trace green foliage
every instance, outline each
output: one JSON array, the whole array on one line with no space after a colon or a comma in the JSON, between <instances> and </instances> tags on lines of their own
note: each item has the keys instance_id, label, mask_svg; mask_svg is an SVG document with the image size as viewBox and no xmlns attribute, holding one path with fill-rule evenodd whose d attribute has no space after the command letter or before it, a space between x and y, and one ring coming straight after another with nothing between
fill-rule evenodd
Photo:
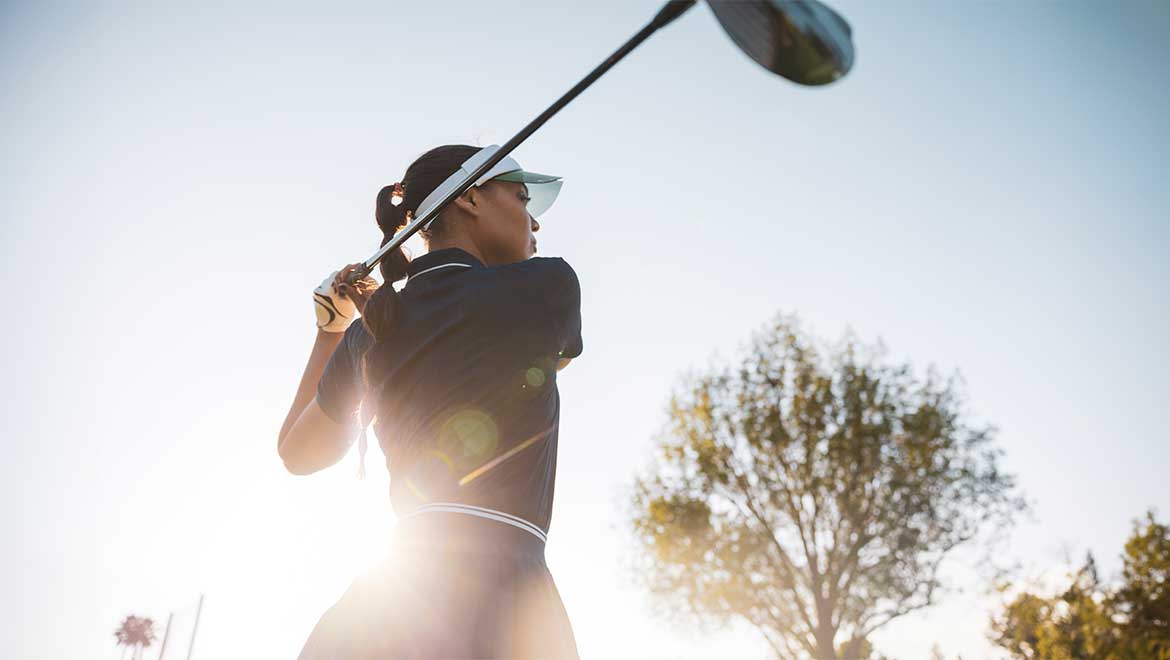
<instances>
[{"instance_id":1,"label":"green foliage","mask_svg":"<svg viewBox=\"0 0 1170 660\"><path fill-rule=\"evenodd\" d=\"M1148 512L1145 521L1135 521L1133 533L1126 544L1123 557L1122 587L1114 594L1113 603L1118 614L1124 618L1126 643L1136 653L1144 653L1146 657L1170 660L1170 529L1165 525L1157 523L1152 512Z\"/></svg>"},{"instance_id":2,"label":"green foliage","mask_svg":"<svg viewBox=\"0 0 1170 660\"><path fill-rule=\"evenodd\" d=\"M1054 660L1078 659L1097 660L1170 660L1170 529L1155 520L1152 513L1147 513L1146 520L1135 522L1133 532L1124 549L1122 573L1117 587L1110 588L1099 581L1092 555L1073 576L1067 589L1052 598L1021 592L991 623L992 640L1018 658Z\"/></svg>"},{"instance_id":3,"label":"green foliage","mask_svg":"<svg viewBox=\"0 0 1170 660\"><path fill-rule=\"evenodd\" d=\"M780 317L753 339L743 359L688 379L672 397L656 463L635 482L632 526L646 556L645 582L669 611L702 622L742 619L757 627L781 657L870 657L869 633L895 618L932 603L939 586L938 569L945 555L989 526L1007 523L1024 505L1015 493L1013 478L1000 472L991 429L973 427L963 418L955 380L941 381L933 372L918 380L907 365L884 364L882 348L861 345L850 336L833 350L819 351L792 318Z\"/></svg>"}]
</instances>

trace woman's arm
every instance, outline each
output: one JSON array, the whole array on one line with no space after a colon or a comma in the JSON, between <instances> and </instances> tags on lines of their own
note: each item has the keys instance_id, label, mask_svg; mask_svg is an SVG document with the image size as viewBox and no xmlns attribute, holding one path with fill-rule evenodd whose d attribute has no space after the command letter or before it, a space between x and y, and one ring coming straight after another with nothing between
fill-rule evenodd
<instances>
[{"instance_id":1,"label":"woman's arm","mask_svg":"<svg viewBox=\"0 0 1170 660\"><path fill-rule=\"evenodd\" d=\"M327 363L345 334L319 331L292 404L278 437L278 451L287 468L295 474L308 474L333 464L342 457L352 440L346 427L333 421L316 405L315 398L318 384Z\"/></svg>"},{"instance_id":2,"label":"woman's arm","mask_svg":"<svg viewBox=\"0 0 1170 660\"><path fill-rule=\"evenodd\" d=\"M290 473L298 475L308 475L333 465L344 457L360 429L355 426L346 426L338 423L332 419L322 410L314 398L309 404L286 435L279 448L279 452L286 468Z\"/></svg>"},{"instance_id":3,"label":"woman's arm","mask_svg":"<svg viewBox=\"0 0 1170 660\"><path fill-rule=\"evenodd\" d=\"M317 403L316 398L319 384L333 355L345 336L345 332L327 332L319 330L292 404L278 435L278 452L289 471L295 474L308 474L332 465L342 458L356 435L358 429L339 423L325 413ZM356 264L351 264L337 272L333 284L339 296L346 296L360 313L378 284L372 280L359 281L355 286L343 284L345 277Z\"/></svg>"},{"instance_id":4,"label":"woman's arm","mask_svg":"<svg viewBox=\"0 0 1170 660\"><path fill-rule=\"evenodd\" d=\"M318 330L312 350L290 409L278 436L278 447L282 443L288 432L310 402L314 399L320 378L330 357L344 336L344 333L331 333Z\"/></svg>"}]
</instances>

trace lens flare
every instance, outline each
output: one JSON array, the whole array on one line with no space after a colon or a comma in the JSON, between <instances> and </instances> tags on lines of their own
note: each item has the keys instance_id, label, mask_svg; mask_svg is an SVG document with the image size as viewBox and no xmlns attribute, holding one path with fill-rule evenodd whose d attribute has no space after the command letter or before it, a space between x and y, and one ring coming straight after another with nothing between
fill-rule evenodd
<instances>
[{"instance_id":1,"label":"lens flare","mask_svg":"<svg viewBox=\"0 0 1170 660\"><path fill-rule=\"evenodd\" d=\"M460 457L476 464L494 452L499 442L499 430L493 418L485 411L475 408L468 408L459 411L452 415L443 426L440 433L440 445L458 453Z\"/></svg>"},{"instance_id":2,"label":"lens flare","mask_svg":"<svg viewBox=\"0 0 1170 660\"><path fill-rule=\"evenodd\" d=\"M459 485L463 486L486 473L517 454L529 446L538 441L545 438L551 432L552 428L551 426L534 435L506 452L470 472L459 481Z\"/></svg>"},{"instance_id":3,"label":"lens flare","mask_svg":"<svg viewBox=\"0 0 1170 660\"><path fill-rule=\"evenodd\" d=\"M538 388L543 386L546 380L546 376L543 370L537 367L530 367L525 374L525 380L528 387Z\"/></svg>"}]
</instances>

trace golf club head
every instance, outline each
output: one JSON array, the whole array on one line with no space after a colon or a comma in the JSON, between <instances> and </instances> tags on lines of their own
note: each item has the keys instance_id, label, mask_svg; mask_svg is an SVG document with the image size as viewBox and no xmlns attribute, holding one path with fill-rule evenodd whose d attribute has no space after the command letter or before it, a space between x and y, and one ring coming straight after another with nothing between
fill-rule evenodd
<instances>
[{"instance_id":1,"label":"golf club head","mask_svg":"<svg viewBox=\"0 0 1170 660\"><path fill-rule=\"evenodd\" d=\"M736 44L751 58L767 69L798 84L814 86L831 83L846 74L853 64L854 52L849 24L829 7L815 0L709 0L709 4L718 21Z\"/></svg>"}]
</instances>

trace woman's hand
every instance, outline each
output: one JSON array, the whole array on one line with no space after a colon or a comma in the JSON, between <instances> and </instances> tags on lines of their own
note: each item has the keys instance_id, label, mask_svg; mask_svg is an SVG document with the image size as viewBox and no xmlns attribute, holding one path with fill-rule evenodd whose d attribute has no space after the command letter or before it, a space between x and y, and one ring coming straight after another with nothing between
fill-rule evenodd
<instances>
[{"instance_id":1,"label":"woman's hand","mask_svg":"<svg viewBox=\"0 0 1170 660\"><path fill-rule=\"evenodd\" d=\"M367 276L356 281L351 285L346 283L347 276L361 264L357 263L348 265L326 277L313 292L318 328L324 332L341 333L345 331L355 318L355 312L360 313L364 310L365 304L379 285L377 281Z\"/></svg>"},{"instance_id":2,"label":"woman's hand","mask_svg":"<svg viewBox=\"0 0 1170 660\"><path fill-rule=\"evenodd\" d=\"M364 264L357 263L346 266L336 274L334 281L336 287L340 294L350 299L356 307L359 313L364 313L364 309L369 298L380 286L376 280L368 276L358 279L352 286L346 283L346 277L359 266Z\"/></svg>"}]
</instances>

